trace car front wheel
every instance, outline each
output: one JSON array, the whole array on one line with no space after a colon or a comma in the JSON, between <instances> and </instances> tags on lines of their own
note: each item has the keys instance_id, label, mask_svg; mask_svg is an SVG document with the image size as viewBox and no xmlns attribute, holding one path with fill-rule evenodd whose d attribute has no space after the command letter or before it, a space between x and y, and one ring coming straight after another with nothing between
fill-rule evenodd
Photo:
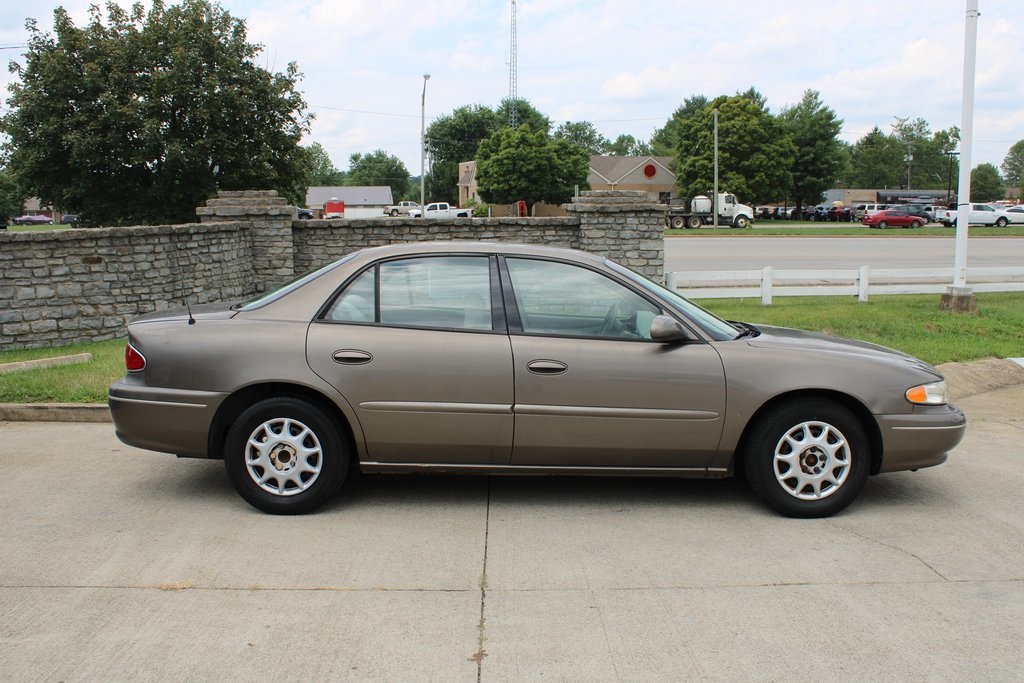
<instances>
[{"instance_id":1,"label":"car front wheel","mask_svg":"<svg viewBox=\"0 0 1024 683\"><path fill-rule=\"evenodd\" d=\"M271 514L301 514L315 509L337 492L346 475L348 466L348 451L333 421L323 410L304 400L292 397L269 398L255 403L243 412L228 431L224 451L225 468L229 479L239 494L254 507Z\"/></svg>"},{"instance_id":2,"label":"car front wheel","mask_svg":"<svg viewBox=\"0 0 1024 683\"><path fill-rule=\"evenodd\" d=\"M868 441L863 427L848 409L832 401L806 398L786 403L769 410L755 425L746 442L743 462L747 478L755 494L776 511L789 517L812 518L825 517L843 510L856 498L866 482L869 466Z\"/></svg>"},{"instance_id":3,"label":"car front wheel","mask_svg":"<svg viewBox=\"0 0 1024 683\"><path fill-rule=\"evenodd\" d=\"M1008 224L1008 220L1004 217L1000 217L996 220L995 225L998 227L1004 227Z\"/></svg>"}]
</instances>

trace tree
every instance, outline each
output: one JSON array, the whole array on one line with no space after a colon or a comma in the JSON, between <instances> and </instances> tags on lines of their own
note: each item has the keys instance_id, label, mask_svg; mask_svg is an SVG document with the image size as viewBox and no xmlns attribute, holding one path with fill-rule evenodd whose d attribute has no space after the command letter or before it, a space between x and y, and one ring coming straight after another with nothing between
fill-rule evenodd
<instances>
[{"instance_id":1,"label":"tree","mask_svg":"<svg viewBox=\"0 0 1024 683\"><path fill-rule=\"evenodd\" d=\"M817 91L806 90L800 103L782 110L780 117L796 148L796 156L791 170L792 178L791 195L798 210L806 204L816 204L821 201L825 191L834 186L843 163L842 144L838 138L843 124L834 111L823 104Z\"/></svg>"},{"instance_id":2,"label":"tree","mask_svg":"<svg viewBox=\"0 0 1024 683\"><path fill-rule=\"evenodd\" d=\"M335 186L344 184L346 174L335 167L327 152L320 143L314 142L304 148L306 159L306 185L311 186Z\"/></svg>"},{"instance_id":3,"label":"tree","mask_svg":"<svg viewBox=\"0 0 1024 683\"><path fill-rule=\"evenodd\" d=\"M606 153L610 155L625 156L647 156L652 154L652 146L648 143L638 140L631 135L626 134L622 134L607 146Z\"/></svg>"},{"instance_id":4,"label":"tree","mask_svg":"<svg viewBox=\"0 0 1024 683\"><path fill-rule=\"evenodd\" d=\"M892 127L892 135L904 148L901 187L923 189L943 189L947 186L949 161L946 152L954 150L959 140L959 129L955 127L931 133L927 122L920 118L913 119L897 117Z\"/></svg>"},{"instance_id":5,"label":"tree","mask_svg":"<svg viewBox=\"0 0 1024 683\"><path fill-rule=\"evenodd\" d=\"M475 159L479 143L493 134L501 125L494 111L482 105L471 105L458 108L449 115L436 118L426 130L426 148L430 158L430 171L425 181L427 200L456 202L458 195L458 163Z\"/></svg>"},{"instance_id":6,"label":"tree","mask_svg":"<svg viewBox=\"0 0 1024 683\"><path fill-rule=\"evenodd\" d=\"M1019 188L1024 178L1024 140L1020 140L1011 146L1001 165L1005 181L1007 186Z\"/></svg>"},{"instance_id":7,"label":"tree","mask_svg":"<svg viewBox=\"0 0 1024 683\"><path fill-rule=\"evenodd\" d=\"M220 189L276 188L295 203L305 196L305 154L297 143L310 124L305 103L295 88L299 75L293 63L282 73L271 73L254 63L261 48L246 41L245 23L207 0L187 0L166 8L162 0L155 0L148 13L140 2L127 11L109 2L105 21L98 6L92 6L87 26L77 28L62 7L54 11L54 36L39 31L34 20L28 20L29 46L24 67L11 67L19 80L10 86L9 111L0 121L8 138L3 147L9 169L25 189L45 202L77 212L83 221L110 225L193 221L195 207Z\"/></svg>"},{"instance_id":8,"label":"tree","mask_svg":"<svg viewBox=\"0 0 1024 683\"><path fill-rule=\"evenodd\" d=\"M577 145L549 138L543 130L533 132L526 124L517 129L503 128L481 143L477 155L477 174L478 192L483 200L490 203L509 204L522 199L531 205L541 201L556 203L569 201L576 185L586 189L589 166L589 158L585 151Z\"/></svg>"},{"instance_id":9,"label":"tree","mask_svg":"<svg viewBox=\"0 0 1024 683\"><path fill-rule=\"evenodd\" d=\"M971 182L970 201L975 202L986 202L1004 199L1006 194L1004 181L996 167L990 163L984 163L975 167L971 173Z\"/></svg>"},{"instance_id":10,"label":"tree","mask_svg":"<svg viewBox=\"0 0 1024 683\"><path fill-rule=\"evenodd\" d=\"M852 187L865 188L897 188L905 177L904 156L905 150L898 141L888 136L876 126L855 143L850 152L850 160L849 175L847 184Z\"/></svg>"},{"instance_id":11,"label":"tree","mask_svg":"<svg viewBox=\"0 0 1024 683\"><path fill-rule=\"evenodd\" d=\"M24 203L24 197L17 184L14 178L5 170L0 169L0 220L6 226L6 219L18 216L22 214Z\"/></svg>"},{"instance_id":12,"label":"tree","mask_svg":"<svg viewBox=\"0 0 1024 683\"><path fill-rule=\"evenodd\" d=\"M565 122L558 127L551 136L554 139L577 145L586 151L587 155L601 155L607 153L610 144L607 138L597 131L592 123L585 121L578 122Z\"/></svg>"},{"instance_id":13,"label":"tree","mask_svg":"<svg viewBox=\"0 0 1024 683\"><path fill-rule=\"evenodd\" d=\"M694 118L702 114L709 102L706 96L700 95L694 95L689 98L685 99L683 104L676 110L663 127L655 131L652 136L650 145L653 153L660 156L671 156L675 154L679 143L679 133L683 122Z\"/></svg>"},{"instance_id":14,"label":"tree","mask_svg":"<svg viewBox=\"0 0 1024 683\"><path fill-rule=\"evenodd\" d=\"M527 125L531 130L542 132L546 135L550 134L551 123L550 119L535 108L527 100L520 99L516 100L517 126ZM496 118L499 126L509 126L512 101L506 98L501 103L495 112Z\"/></svg>"},{"instance_id":15,"label":"tree","mask_svg":"<svg viewBox=\"0 0 1024 683\"><path fill-rule=\"evenodd\" d=\"M346 185L373 186L380 186L387 185L391 187L393 197L403 197L409 192L410 182L410 176L404 164L400 159L381 150L377 150L369 154L352 154L346 180Z\"/></svg>"},{"instance_id":16,"label":"tree","mask_svg":"<svg viewBox=\"0 0 1024 683\"><path fill-rule=\"evenodd\" d=\"M713 186L714 172L713 109L719 110L719 189L736 194L743 202L764 203L785 198L792 185L791 168L797 151L782 123L767 111L761 97L751 97L749 92L729 97L721 96L710 103L697 115L682 121L676 151L676 167L677 185L682 195L691 196L710 192Z\"/></svg>"}]
</instances>

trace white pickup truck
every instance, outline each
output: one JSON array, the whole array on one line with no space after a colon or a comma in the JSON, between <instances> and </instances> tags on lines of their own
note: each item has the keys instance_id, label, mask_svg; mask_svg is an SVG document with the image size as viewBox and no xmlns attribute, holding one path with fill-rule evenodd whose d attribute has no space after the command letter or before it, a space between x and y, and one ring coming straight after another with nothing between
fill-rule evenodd
<instances>
[{"instance_id":1,"label":"white pickup truck","mask_svg":"<svg viewBox=\"0 0 1024 683\"><path fill-rule=\"evenodd\" d=\"M416 201L399 201L397 204L385 206L383 210L384 215L388 215L393 217L401 215L406 215L415 209L419 210L419 205Z\"/></svg>"},{"instance_id":2,"label":"white pickup truck","mask_svg":"<svg viewBox=\"0 0 1024 683\"><path fill-rule=\"evenodd\" d=\"M468 208L460 208L453 206L446 202L436 202L428 204L422 211L418 208L409 211L409 217L416 218L424 217L428 219L449 219L462 217L467 218L473 217L472 210Z\"/></svg>"},{"instance_id":3,"label":"white pickup truck","mask_svg":"<svg viewBox=\"0 0 1024 683\"><path fill-rule=\"evenodd\" d=\"M969 208L969 225L984 225L1004 227L1011 222L1011 217L1004 211L989 204L979 203L970 203ZM947 227L955 226L959 211L955 209L939 210L936 214L936 221L940 222Z\"/></svg>"}]
</instances>

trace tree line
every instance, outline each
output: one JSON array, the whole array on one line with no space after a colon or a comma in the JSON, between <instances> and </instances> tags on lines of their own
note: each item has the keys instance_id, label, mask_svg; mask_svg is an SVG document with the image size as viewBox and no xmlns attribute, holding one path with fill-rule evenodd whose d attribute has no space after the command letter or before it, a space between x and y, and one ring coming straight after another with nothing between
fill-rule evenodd
<instances>
[{"instance_id":1,"label":"tree line","mask_svg":"<svg viewBox=\"0 0 1024 683\"><path fill-rule=\"evenodd\" d=\"M417 197L419 183L398 158L381 149L350 156L347 170L338 170L321 144L300 145L313 117L297 88L300 74L294 62L278 73L256 65L260 47L247 41L245 23L208 0L188 0L169 6L157 0L150 5L92 7L86 26L76 27L62 7L55 10L52 34L28 20L29 42L24 65L11 64L15 77L0 124L0 214L18 214L26 195L79 214L82 224L178 223L194 220L194 208L220 189L274 188L300 206L309 185L389 185L396 200ZM430 200L455 202L460 162L476 160L478 192L485 202L567 202L576 188L586 189L590 155L669 156L674 160L678 194L687 196L709 192L713 182L714 118L718 121L719 185L749 203L816 204L830 187L941 189L957 186L959 130L955 127L932 132L924 119L897 118L886 132L876 126L852 145L839 139L843 120L811 89L796 103L771 113L763 95L753 88L733 95L691 95L647 141L623 134L611 141L585 120L558 124L524 100L504 100L495 109L479 104L463 106L432 121L425 135L431 167L424 180ZM1000 168L985 163L972 170L972 200L1002 198L1006 185L1019 186L1024 164L1024 139L1013 146ZM513 106L519 126L512 130L508 124Z\"/></svg>"}]
</instances>

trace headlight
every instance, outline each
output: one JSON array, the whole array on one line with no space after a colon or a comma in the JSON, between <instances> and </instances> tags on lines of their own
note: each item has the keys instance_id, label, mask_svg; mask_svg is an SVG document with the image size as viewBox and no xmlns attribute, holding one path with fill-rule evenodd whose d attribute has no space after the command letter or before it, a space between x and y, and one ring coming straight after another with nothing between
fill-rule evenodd
<instances>
[{"instance_id":1,"label":"headlight","mask_svg":"<svg viewBox=\"0 0 1024 683\"><path fill-rule=\"evenodd\" d=\"M913 404L924 405L943 405L948 403L948 388L945 381L939 381L937 382L915 386L907 390L905 394L906 399Z\"/></svg>"}]
</instances>

